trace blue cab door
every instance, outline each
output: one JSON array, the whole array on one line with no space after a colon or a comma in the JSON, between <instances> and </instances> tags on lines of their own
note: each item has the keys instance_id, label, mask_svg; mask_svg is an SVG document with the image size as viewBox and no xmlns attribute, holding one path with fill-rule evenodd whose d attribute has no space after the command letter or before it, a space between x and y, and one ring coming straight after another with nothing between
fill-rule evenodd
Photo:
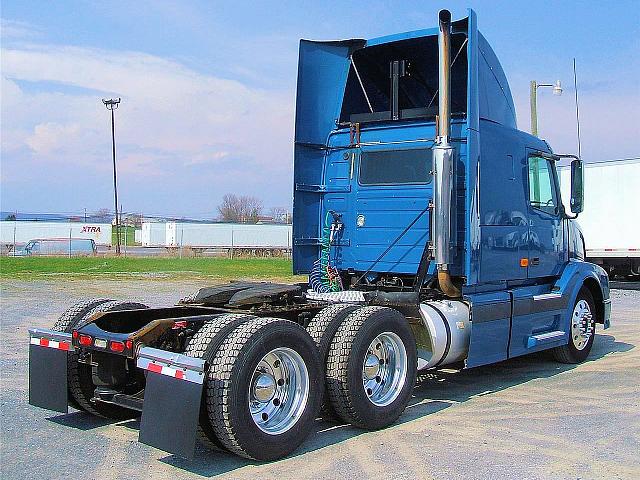
<instances>
[{"instance_id":1,"label":"blue cab door","mask_svg":"<svg viewBox=\"0 0 640 480\"><path fill-rule=\"evenodd\" d=\"M559 275L565 260L564 233L563 228L560 197L557 186L557 178L554 158L548 155L529 150L527 155L528 205L529 224L528 235L529 254L528 277L533 278L549 277Z\"/></svg>"},{"instance_id":2,"label":"blue cab door","mask_svg":"<svg viewBox=\"0 0 640 480\"><path fill-rule=\"evenodd\" d=\"M564 263L565 248L560 198L557 186L557 179L553 157L528 149L526 158L525 189L527 194L529 227L528 232L528 279L543 280L535 285L513 288L512 293L512 311L511 334L509 345L509 357L530 353L562 343L564 337L561 332L564 309L564 299L558 294L551 291L554 279L560 272ZM537 342L538 337L545 338L544 342ZM548 281L543 281L548 276Z\"/></svg>"}]
</instances>

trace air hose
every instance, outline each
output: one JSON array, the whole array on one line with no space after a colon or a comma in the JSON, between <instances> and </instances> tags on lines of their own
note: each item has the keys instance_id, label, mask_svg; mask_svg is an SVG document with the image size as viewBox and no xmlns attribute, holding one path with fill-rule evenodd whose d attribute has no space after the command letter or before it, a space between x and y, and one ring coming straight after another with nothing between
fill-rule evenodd
<instances>
[{"instance_id":1,"label":"air hose","mask_svg":"<svg viewBox=\"0 0 640 480\"><path fill-rule=\"evenodd\" d=\"M328 211L325 217L320 242L320 256L314 263L314 267L309 277L309 283L311 288L316 292L322 293L335 292L343 290L343 285L338 270L331 263L331 249L334 238L338 231L342 228L342 224L339 219L340 217L332 211ZM333 222L330 218L333 217Z\"/></svg>"}]
</instances>

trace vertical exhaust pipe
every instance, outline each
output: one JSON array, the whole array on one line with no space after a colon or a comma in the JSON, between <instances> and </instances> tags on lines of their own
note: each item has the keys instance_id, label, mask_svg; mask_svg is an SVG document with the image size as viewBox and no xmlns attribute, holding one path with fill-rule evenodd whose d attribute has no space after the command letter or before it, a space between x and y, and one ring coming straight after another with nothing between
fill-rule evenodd
<instances>
[{"instance_id":1,"label":"vertical exhaust pipe","mask_svg":"<svg viewBox=\"0 0 640 480\"><path fill-rule=\"evenodd\" d=\"M453 163L454 159L454 150L450 143L451 106L450 91L450 70L451 64L450 47L451 13L447 10L440 10L439 15L439 33L438 37L439 55L439 101L438 134L433 151L434 193L434 242L438 281L441 289L448 297L459 297L461 292L453 283L449 273L451 234L452 227L451 219L456 217L452 212Z\"/></svg>"}]
</instances>

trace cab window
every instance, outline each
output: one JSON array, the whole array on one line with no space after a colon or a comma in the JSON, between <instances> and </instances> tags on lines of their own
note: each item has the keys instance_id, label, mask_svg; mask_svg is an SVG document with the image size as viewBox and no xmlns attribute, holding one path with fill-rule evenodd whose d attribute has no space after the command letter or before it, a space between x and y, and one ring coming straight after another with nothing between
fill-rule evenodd
<instances>
[{"instance_id":1,"label":"cab window","mask_svg":"<svg viewBox=\"0 0 640 480\"><path fill-rule=\"evenodd\" d=\"M528 160L529 192L529 200L532 207L550 214L556 214L558 210L557 200L554 194L554 181L553 170L551 160L540 156L531 156Z\"/></svg>"},{"instance_id":2,"label":"cab window","mask_svg":"<svg viewBox=\"0 0 640 480\"><path fill-rule=\"evenodd\" d=\"M432 155L430 149L408 149L404 150L376 151L361 151L360 160L359 181L361 185L387 185L410 184L425 184L431 181L430 167Z\"/></svg>"}]
</instances>

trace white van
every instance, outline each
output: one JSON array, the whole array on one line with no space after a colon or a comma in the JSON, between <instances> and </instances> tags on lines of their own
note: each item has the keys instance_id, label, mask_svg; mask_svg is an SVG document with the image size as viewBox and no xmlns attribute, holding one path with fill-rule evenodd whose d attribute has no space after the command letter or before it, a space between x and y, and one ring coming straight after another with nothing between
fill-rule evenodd
<instances>
[{"instance_id":1,"label":"white van","mask_svg":"<svg viewBox=\"0 0 640 480\"><path fill-rule=\"evenodd\" d=\"M86 239L72 238L70 239L32 239L21 249L16 252L16 256L60 256L64 255L81 256L92 256L97 254L97 248L94 239Z\"/></svg>"}]
</instances>

